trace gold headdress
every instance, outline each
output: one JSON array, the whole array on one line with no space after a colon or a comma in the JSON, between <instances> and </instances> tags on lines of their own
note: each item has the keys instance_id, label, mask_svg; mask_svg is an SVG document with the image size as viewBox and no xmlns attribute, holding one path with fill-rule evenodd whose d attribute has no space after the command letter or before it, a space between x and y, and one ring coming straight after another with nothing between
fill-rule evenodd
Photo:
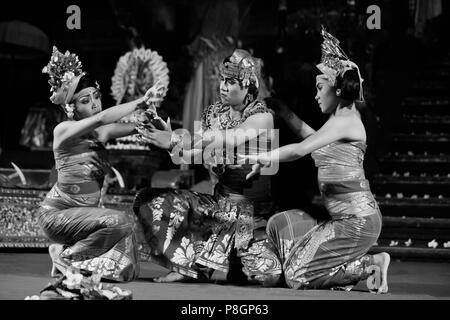
<instances>
[{"instance_id":1,"label":"gold headdress","mask_svg":"<svg viewBox=\"0 0 450 320\"><path fill-rule=\"evenodd\" d=\"M43 68L42 72L49 74L50 78L48 82L51 87L50 92L53 93L50 99L52 103L63 106L70 117L69 113L73 112L68 105L71 101L80 79L86 73L82 71L82 65L78 58L78 56L68 51L64 54L58 51L58 50L54 45L52 55L48 64Z\"/></svg>"},{"instance_id":2,"label":"gold headdress","mask_svg":"<svg viewBox=\"0 0 450 320\"><path fill-rule=\"evenodd\" d=\"M237 79L242 82L244 86L248 86L251 82L259 89L259 81L260 63L259 59L252 57L247 51L240 49L236 49L231 56L219 66L219 72L226 77L233 78Z\"/></svg>"},{"instance_id":3,"label":"gold headdress","mask_svg":"<svg viewBox=\"0 0 450 320\"><path fill-rule=\"evenodd\" d=\"M323 36L323 41L321 47L322 52L321 63L316 66L327 78L330 82L332 86L336 85L336 80L338 76L342 76L347 71L356 68L360 82L360 93L359 97L360 101L364 101L363 92L363 88L362 83L364 80L361 76L359 68L354 62L350 61L346 54L339 45L339 40L326 31L322 25L321 35Z\"/></svg>"}]
</instances>

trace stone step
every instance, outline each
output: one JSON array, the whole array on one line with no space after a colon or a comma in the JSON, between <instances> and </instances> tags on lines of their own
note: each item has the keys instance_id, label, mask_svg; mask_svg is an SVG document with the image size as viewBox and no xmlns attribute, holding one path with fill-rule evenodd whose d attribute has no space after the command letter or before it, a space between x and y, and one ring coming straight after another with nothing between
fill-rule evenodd
<instances>
[{"instance_id":1,"label":"stone step","mask_svg":"<svg viewBox=\"0 0 450 320\"><path fill-rule=\"evenodd\" d=\"M380 239L392 241L393 240L398 241L400 245L404 245L407 246L406 241L411 240L410 245L419 246L427 246L430 241L434 240L438 242L438 246L445 248L444 244L450 245L450 219L440 218L408 217L404 216L400 217L383 216L382 223L382 227Z\"/></svg>"},{"instance_id":2,"label":"stone step","mask_svg":"<svg viewBox=\"0 0 450 320\"><path fill-rule=\"evenodd\" d=\"M420 229L400 228L392 228L383 226L380 236L381 239L390 240L395 240L401 242L402 244L409 239L411 239L413 243L427 243L433 240L433 239L442 245L445 243L450 243L450 230L446 229L430 229L425 231Z\"/></svg>"},{"instance_id":3,"label":"stone step","mask_svg":"<svg viewBox=\"0 0 450 320\"><path fill-rule=\"evenodd\" d=\"M423 134L427 132L436 133L440 134L441 132L448 134L450 133L450 116L435 116L424 114L420 115L412 114L404 114L397 128L398 132L404 133L408 133Z\"/></svg>"},{"instance_id":4,"label":"stone step","mask_svg":"<svg viewBox=\"0 0 450 320\"><path fill-rule=\"evenodd\" d=\"M404 173L403 175L396 173L390 175L386 174L377 174L372 177L370 183L372 192L381 196L388 193L394 195L398 193L407 194L410 196L414 195L418 198L423 198L427 195L431 197L437 197L441 196L450 198L450 176L442 176L435 177L424 174L420 175L409 175L409 173Z\"/></svg>"},{"instance_id":5,"label":"stone step","mask_svg":"<svg viewBox=\"0 0 450 320\"><path fill-rule=\"evenodd\" d=\"M436 199L438 198L422 199L414 199L402 197L397 199L393 197L389 198L377 195L376 199L383 217L395 217L399 218L403 217L410 218L417 218L450 219L450 198ZM319 196L315 196L312 201L315 211L317 211L317 216L324 217L328 216L327 212L323 205L322 198Z\"/></svg>"},{"instance_id":6,"label":"stone step","mask_svg":"<svg viewBox=\"0 0 450 320\"><path fill-rule=\"evenodd\" d=\"M439 228L450 229L450 219L435 218L423 217L410 217L402 216L404 217L383 216L383 225L385 225L393 228L398 227L418 228L425 229L432 229Z\"/></svg>"},{"instance_id":7,"label":"stone step","mask_svg":"<svg viewBox=\"0 0 450 320\"><path fill-rule=\"evenodd\" d=\"M369 251L370 254L374 254L382 252L386 252L390 254L392 259L407 260L414 260L437 261L443 261L447 262L450 261L450 249L446 248L447 249L418 247L392 247L384 245L379 245L377 246L373 246Z\"/></svg>"},{"instance_id":8,"label":"stone step","mask_svg":"<svg viewBox=\"0 0 450 320\"><path fill-rule=\"evenodd\" d=\"M383 216L389 216L400 217L404 216L409 217L417 217L450 218L450 198L436 199L437 198L429 199L394 198L389 198L378 196L376 198Z\"/></svg>"},{"instance_id":9,"label":"stone step","mask_svg":"<svg viewBox=\"0 0 450 320\"><path fill-rule=\"evenodd\" d=\"M443 132L437 133L433 133L429 132L416 134L415 131L411 133L397 133L392 136L392 141L391 148L398 152L410 151L414 152L425 151L429 153L439 153L446 150L450 150L450 134Z\"/></svg>"},{"instance_id":10,"label":"stone step","mask_svg":"<svg viewBox=\"0 0 450 320\"><path fill-rule=\"evenodd\" d=\"M450 98L427 98L419 97L417 98L413 97L409 97L404 99L401 106L403 113L410 114L419 114L426 115L424 114L433 115L450 115Z\"/></svg>"},{"instance_id":11,"label":"stone step","mask_svg":"<svg viewBox=\"0 0 450 320\"><path fill-rule=\"evenodd\" d=\"M409 89L407 94L416 97L430 96L434 98L443 97L448 97L448 95L450 84L450 77L449 79L435 80L429 80L425 79L425 80L418 81Z\"/></svg>"},{"instance_id":12,"label":"stone step","mask_svg":"<svg viewBox=\"0 0 450 320\"><path fill-rule=\"evenodd\" d=\"M427 239L412 239L407 234L403 238L399 237L394 239L388 238L384 238L380 236L375 245L378 246L397 248L414 248L429 249L433 249L450 250L449 245L450 241L438 241L435 237L431 237Z\"/></svg>"},{"instance_id":13,"label":"stone step","mask_svg":"<svg viewBox=\"0 0 450 320\"><path fill-rule=\"evenodd\" d=\"M417 154L407 154L396 152L396 153L383 156L379 159L379 162L382 173L387 173L400 170L405 172L407 171L413 174L419 174L424 173L446 175L450 172L450 154Z\"/></svg>"}]
</instances>

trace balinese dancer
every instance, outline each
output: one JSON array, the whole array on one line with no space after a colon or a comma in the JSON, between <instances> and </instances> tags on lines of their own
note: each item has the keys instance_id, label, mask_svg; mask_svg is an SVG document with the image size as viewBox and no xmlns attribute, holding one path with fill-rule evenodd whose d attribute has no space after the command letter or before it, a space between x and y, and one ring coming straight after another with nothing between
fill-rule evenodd
<instances>
[{"instance_id":1,"label":"balinese dancer","mask_svg":"<svg viewBox=\"0 0 450 320\"><path fill-rule=\"evenodd\" d=\"M391 257L386 253L371 255L366 254L377 240L381 230L381 213L364 174L363 161L366 148L366 132L355 102L363 99L362 79L357 65L350 61L339 46L339 41L323 29L322 60L317 66L321 73L316 79L316 99L322 112L330 115L328 121L317 131L304 124L305 139L300 143L288 145L257 156L249 156L250 160L257 161L248 177L252 177L263 167L274 161L281 162L293 161L311 153L318 169L318 180L321 193L325 206L332 219L316 225L305 235L296 232L296 226L291 222L296 220L296 216L284 213L273 216L267 225L268 236L275 245L282 264L286 284L293 289L309 289L344 288L348 290L359 281L367 279L368 288L379 293L388 292L387 272Z\"/></svg>"},{"instance_id":2,"label":"balinese dancer","mask_svg":"<svg viewBox=\"0 0 450 320\"><path fill-rule=\"evenodd\" d=\"M237 277L234 266L242 262L238 269L243 280L270 281L272 275L281 275L281 267L272 251L266 250L265 230L268 219L272 213L272 203L270 195L270 176L260 176L246 181L246 176L251 170L251 164L237 164L236 150L242 147L254 154L258 151L250 146L257 145L265 151L270 150L271 137L269 132L273 127L273 114L258 98L259 76L259 61L244 50L236 49L231 56L224 59L220 66L220 101L206 107L202 115L202 129L197 134L199 143L193 142L185 135L170 130L144 129L137 128L147 141L170 152L173 158L194 159L206 160L217 177L218 182L215 187L214 195L204 194L187 190L173 190L157 196L141 194L137 196L135 211L143 227L147 241L151 249L149 260L156 262L172 271L166 276L153 279L157 282L168 282L192 280L196 279L207 280L215 269L228 274L228 280L235 282ZM207 136L217 138L212 141Z\"/></svg>"},{"instance_id":3,"label":"balinese dancer","mask_svg":"<svg viewBox=\"0 0 450 320\"><path fill-rule=\"evenodd\" d=\"M49 250L53 263L52 276L65 275L69 269L85 274L101 274L102 278L117 281L129 281L137 278L139 271L132 221L124 212L100 207L99 202L105 175L111 171L103 143L110 139L136 133L135 124L113 123L135 110L146 99L144 97L131 102L115 106L102 111L101 95L98 83L82 70L82 65L77 56L68 52L63 54L54 47L50 62L42 71L49 74L52 95L50 99L53 103L62 107L69 119L60 123L54 128L53 149L58 176L57 181L42 203L39 212L39 224L49 239L55 243L50 246Z\"/></svg>"}]
</instances>

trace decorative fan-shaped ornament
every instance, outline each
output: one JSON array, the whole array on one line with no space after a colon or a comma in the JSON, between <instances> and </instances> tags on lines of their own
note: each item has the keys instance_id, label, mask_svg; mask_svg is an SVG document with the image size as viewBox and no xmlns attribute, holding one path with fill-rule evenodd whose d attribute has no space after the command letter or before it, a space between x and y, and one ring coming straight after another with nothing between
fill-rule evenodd
<instances>
[{"instance_id":1,"label":"decorative fan-shaped ornament","mask_svg":"<svg viewBox=\"0 0 450 320\"><path fill-rule=\"evenodd\" d=\"M159 105L167 93L169 82L169 71L166 64L158 53L149 49L141 48L128 52L119 59L114 74L112 78L111 93L117 104L134 100L143 96L147 90L154 86L155 94L154 106L159 108Z\"/></svg>"},{"instance_id":2,"label":"decorative fan-shaped ornament","mask_svg":"<svg viewBox=\"0 0 450 320\"><path fill-rule=\"evenodd\" d=\"M135 100L144 96L147 90L151 89L150 99L147 103L147 108L157 115L156 110L160 105L167 93L169 84L169 71L166 64L158 53L149 49L139 48L128 52L119 58L112 80L111 91L112 96L117 104L123 103ZM149 146L145 143L140 142L136 135L116 139L116 145L110 144L106 148L113 149L135 149L148 150ZM120 122L135 122L139 121L140 115L144 110L141 109L121 119Z\"/></svg>"}]
</instances>

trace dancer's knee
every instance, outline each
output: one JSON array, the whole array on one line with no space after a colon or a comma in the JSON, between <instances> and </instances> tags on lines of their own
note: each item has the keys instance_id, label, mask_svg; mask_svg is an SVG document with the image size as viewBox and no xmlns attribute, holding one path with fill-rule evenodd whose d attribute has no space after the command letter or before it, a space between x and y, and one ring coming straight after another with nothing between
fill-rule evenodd
<instances>
[{"instance_id":1,"label":"dancer's knee","mask_svg":"<svg viewBox=\"0 0 450 320\"><path fill-rule=\"evenodd\" d=\"M132 224L133 222L130 217L129 217L123 212L116 212L114 213L109 215L104 218L102 222L104 226L117 232L121 233L126 234L132 231Z\"/></svg>"},{"instance_id":2,"label":"dancer's knee","mask_svg":"<svg viewBox=\"0 0 450 320\"><path fill-rule=\"evenodd\" d=\"M286 219L285 216L285 212L279 212L281 213L277 213L270 217L267 223L266 229L269 235L271 232L277 230L283 223Z\"/></svg>"}]
</instances>

